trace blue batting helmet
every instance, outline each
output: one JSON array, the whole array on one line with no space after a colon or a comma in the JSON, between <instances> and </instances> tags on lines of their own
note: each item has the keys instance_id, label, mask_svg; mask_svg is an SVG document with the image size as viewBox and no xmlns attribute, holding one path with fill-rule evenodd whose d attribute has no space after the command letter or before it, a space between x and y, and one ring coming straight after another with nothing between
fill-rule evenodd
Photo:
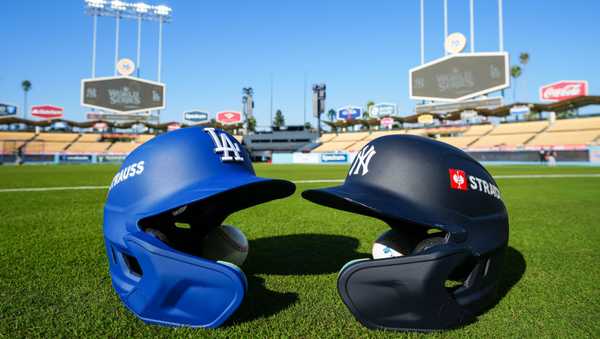
<instances>
[{"instance_id":1,"label":"blue batting helmet","mask_svg":"<svg viewBox=\"0 0 600 339\"><path fill-rule=\"evenodd\" d=\"M137 316L146 322L165 325L203 327L218 327L240 306L248 287L244 273L235 265L199 257L201 240L211 229L220 225L230 213L262 203L291 195L296 187L289 181L256 177L248 153L232 136L219 129L196 127L190 127L171 132L154 138L133 151L125 160L110 186L104 210L104 235L113 287L126 306Z\"/></svg>"}]
</instances>

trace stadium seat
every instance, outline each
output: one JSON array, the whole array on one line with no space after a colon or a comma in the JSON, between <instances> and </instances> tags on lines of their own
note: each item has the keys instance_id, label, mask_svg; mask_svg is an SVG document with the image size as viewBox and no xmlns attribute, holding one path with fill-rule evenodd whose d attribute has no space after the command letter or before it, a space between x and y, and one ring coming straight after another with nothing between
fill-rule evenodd
<instances>
[{"instance_id":1,"label":"stadium seat","mask_svg":"<svg viewBox=\"0 0 600 339\"><path fill-rule=\"evenodd\" d=\"M148 134L142 134L137 137L137 141L141 143L147 142L147 141L151 139L156 135Z\"/></svg>"},{"instance_id":2,"label":"stadium seat","mask_svg":"<svg viewBox=\"0 0 600 339\"><path fill-rule=\"evenodd\" d=\"M312 151L315 152L324 152L339 151L343 151L354 143L356 142L351 141L345 141L337 142L334 141L330 142L324 143Z\"/></svg>"},{"instance_id":3,"label":"stadium seat","mask_svg":"<svg viewBox=\"0 0 600 339\"><path fill-rule=\"evenodd\" d=\"M61 142L65 142L69 143L74 141L74 140L80 135L76 133L40 133L36 136L35 141L44 141Z\"/></svg>"},{"instance_id":4,"label":"stadium seat","mask_svg":"<svg viewBox=\"0 0 600 339\"><path fill-rule=\"evenodd\" d=\"M451 145L460 148L466 148L477 139L477 136L459 136L457 137L441 137L437 139L437 140Z\"/></svg>"},{"instance_id":5,"label":"stadium seat","mask_svg":"<svg viewBox=\"0 0 600 339\"><path fill-rule=\"evenodd\" d=\"M600 117L594 117L590 118L579 118L571 119L557 120L546 130L549 132L567 131L584 130L600 130Z\"/></svg>"},{"instance_id":6,"label":"stadium seat","mask_svg":"<svg viewBox=\"0 0 600 339\"><path fill-rule=\"evenodd\" d=\"M50 142L34 140L28 143L25 147L25 154L50 154L59 153L63 151L71 142Z\"/></svg>"},{"instance_id":7,"label":"stadium seat","mask_svg":"<svg viewBox=\"0 0 600 339\"><path fill-rule=\"evenodd\" d=\"M426 129L420 128L418 129L408 129L406 130L406 134L412 135L416 135L425 136L426 134Z\"/></svg>"},{"instance_id":8,"label":"stadium seat","mask_svg":"<svg viewBox=\"0 0 600 339\"><path fill-rule=\"evenodd\" d=\"M35 135L34 133L28 132L0 132L0 140L28 140L32 139Z\"/></svg>"},{"instance_id":9,"label":"stadium seat","mask_svg":"<svg viewBox=\"0 0 600 339\"><path fill-rule=\"evenodd\" d=\"M552 132L545 132L538 135L532 140L527 144L534 146L546 146L569 145L583 145L590 144L596 139L600 136L600 128L599 130L583 131L574 131Z\"/></svg>"},{"instance_id":10,"label":"stadium seat","mask_svg":"<svg viewBox=\"0 0 600 339\"><path fill-rule=\"evenodd\" d=\"M514 134L533 133L539 133L545 128L549 126L548 121L536 121L532 122L528 122L508 123L500 124L489 133L489 135Z\"/></svg>"},{"instance_id":11,"label":"stadium seat","mask_svg":"<svg viewBox=\"0 0 600 339\"><path fill-rule=\"evenodd\" d=\"M92 133L85 133L87 134L82 134L80 138L77 141L77 143L84 142L96 142L100 139L101 135L100 134Z\"/></svg>"},{"instance_id":12,"label":"stadium seat","mask_svg":"<svg viewBox=\"0 0 600 339\"><path fill-rule=\"evenodd\" d=\"M80 153L84 154L97 153L104 153L111 144L112 143L106 142L82 142L78 141L72 144L66 151L68 153Z\"/></svg>"},{"instance_id":13,"label":"stadium seat","mask_svg":"<svg viewBox=\"0 0 600 339\"><path fill-rule=\"evenodd\" d=\"M468 147L475 148L481 148L504 147L514 147L523 145L536 134L532 133L524 133L522 134L517 134L495 135L487 135L482 137Z\"/></svg>"},{"instance_id":14,"label":"stadium seat","mask_svg":"<svg viewBox=\"0 0 600 339\"><path fill-rule=\"evenodd\" d=\"M334 133L328 133L321 135L321 137L319 138L319 142L324 143L332 140L337 135Z\"/></svg>"},{"instance_id":15,"label":"stadium seat","mask_svg":"<svg viewBox=\"0 0 600 339\"><path fill-rule=\"evenodd\" d=\"M352 141L359 141L369 136L369 132L348 132L346 133L341 133L336 136L331 141L335 142Z\"/></svg>"},{"instance_id":16,"label":"stadium seat","mask_svg":"<svg viewBox=\"0 0 600 339\"><path fill-rule=\"evenodd\" d=\"M107 152L110 153L127 154L131 152L135 149L140 145L142 145L140 143L126 142L115 142L108 150Z\"/></svg>"},{"instance_id":17,"label":"stadium seat","mask_svg":"<svg viewBox=\"0 0 600 339\"><path fill-rule=\"evenodd\" d=\"M490 124L486 124L484 125L476 125L470 126L468 130L462 134L464 135L462 136L479 136L483 135L487 133L494 128L494 126Z\"/></svg>"},{"instance_id":18,"label":"stadium seat","mask_svg":"<svg viewBox=\"0 0 600 339\"><path fill-rule=\"evenodd\" d=\"M14 154L18 148L25 144L25 141L4 140L0 140L0 154Z\"/></svg>"},{"instance_id":19,"label":"stadium seat","mask_svg":"<svg viewBox=\"0 0 600 339\"><path fill-rule=\"evenodd\" d=\"M355 143L349 146L346 150L350 152L356 152L360 151L363 147L371 141L372 140L363 140L361 141L355 142Z\"/></svg>"},{"instance_id":20,"label":"stadium seat","mask_svg":"<svg viewBox=\"0 0 600 339\"><path fill-rule=\"evenodd\" d=\"M406 131L404 130L391 130L387 131L380 131L372 132L365 140L369 141L372 140L373 140L382 136L391 135L406 134Z\"/></svg>"}]
</instances>

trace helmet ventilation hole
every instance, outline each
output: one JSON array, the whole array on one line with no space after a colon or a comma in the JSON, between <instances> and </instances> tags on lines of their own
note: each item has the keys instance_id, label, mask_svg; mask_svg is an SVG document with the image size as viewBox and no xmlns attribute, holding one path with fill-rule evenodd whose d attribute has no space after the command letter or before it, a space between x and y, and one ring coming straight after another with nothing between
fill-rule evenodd
<instances>
[{"instance_id":1,"label":"helmet ventilation hole","mask_svg":"<svg viewBox=\"0 0 600 339\"><path fill-rule=\"evenodd\" d=\"M135 257L123 253L123 258L130 272L135 275L141 277L143 274L141 267L139 263Z\"/></svg>"}]
</instances>

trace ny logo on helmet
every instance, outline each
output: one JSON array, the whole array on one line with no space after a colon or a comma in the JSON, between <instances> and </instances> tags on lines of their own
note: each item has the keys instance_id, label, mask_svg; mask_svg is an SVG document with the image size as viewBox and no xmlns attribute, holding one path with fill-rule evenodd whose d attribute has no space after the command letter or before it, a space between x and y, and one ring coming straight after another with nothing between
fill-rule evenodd
<instances>
[{"instance_id":1,"label":"ny logo on helmet","mask_svg":"<svg viewBox=\"0 0 600 339\"><path fill-rule=\"evenodd\" d=\"M204 132L207 132L211 137L215 145L214 152L221 155L221 160L225 162L230 161L239 162L243 162L244 160L240 150L239 144L233 141L230 136L226 133L222 133L221 132L219 136L214 128L204 128Z\"/></svg>"},{"instance_id":2,"label":"ny logo on helmet","mask_svg":"<svg viewBox=\"0 0 600 339\"><path fill-rule=\"evenodd\" d=\"M376 153L375 149L373 145L369 145L363 148L357 155L349 171L349 175L356 175L360 173L362 177L369 172L368 167L370 162L372 158Z\"/></svg>"}]
</instances>

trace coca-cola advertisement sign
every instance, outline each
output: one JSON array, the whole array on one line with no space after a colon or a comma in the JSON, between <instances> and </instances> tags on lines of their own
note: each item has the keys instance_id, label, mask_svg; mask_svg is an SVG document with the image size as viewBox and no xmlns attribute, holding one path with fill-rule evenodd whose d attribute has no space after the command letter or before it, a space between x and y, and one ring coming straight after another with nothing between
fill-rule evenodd
<instances>
[{"instance_id":1,"label":"coca-cola advertisement sign","mask_svg":"<svg viewBox=\"0 0 600 339\"><path fill-rule=\"evenodd\" d=\"M62 118L64 109L60 107L49 105L39 105L31 107L31 114L32 116L45 119Z\"/></svg>"},{"instance_id":2,"label":"coca-cola advertisement sign","mask_svg":"<svg viewBox=\"0 0 600 339\"><path fill-rule=\"evenodd\" d=\"M580 96L584 96L588 95L588 85L587 81L581 80L564 80L540 87L540 100L545 101L559 101L569 99Z\"/></svg>"}]
</instances>

